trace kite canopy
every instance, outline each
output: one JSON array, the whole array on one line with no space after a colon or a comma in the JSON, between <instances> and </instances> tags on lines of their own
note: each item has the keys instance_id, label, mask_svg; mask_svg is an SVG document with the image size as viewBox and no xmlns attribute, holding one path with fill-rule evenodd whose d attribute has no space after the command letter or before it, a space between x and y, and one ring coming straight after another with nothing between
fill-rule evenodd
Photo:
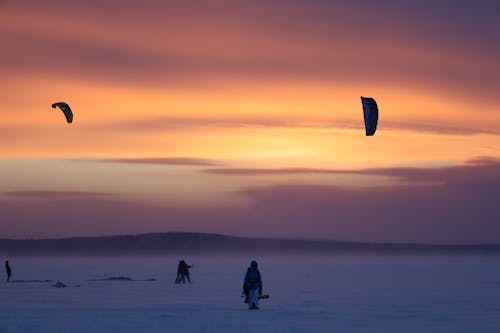
<instances>
[{"instance_id":1,"label":"kite canopy","mask_svg":"<svg viewBox=\"0 0 500 333\"><path fill-rule=\"evenodd\" d=\"M378 108L376 103L374 99L366 97L361 97L362 105L363 106L364 120L366 132L366 136L372 136L376 133L378 118Z\"/></svg>"},{"instance_id":2,"label":"kite canopy","mask_svg":"<svg viewBox=\"0 0 500 333\"><path fill-rule=\"evenodd\" d=\"M68 123L72 123L73 118L73 114L68 104L64 102L57 102L53 104L52 103L52 108L54 108L59 107L60 109L64 114Z\"/></svg>"}]
</instances>

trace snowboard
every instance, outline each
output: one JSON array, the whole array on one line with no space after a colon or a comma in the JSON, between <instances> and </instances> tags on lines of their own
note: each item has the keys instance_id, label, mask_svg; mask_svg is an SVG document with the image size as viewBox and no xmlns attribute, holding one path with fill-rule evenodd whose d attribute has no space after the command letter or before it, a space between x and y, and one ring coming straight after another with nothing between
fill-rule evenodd
<instances>
[{"instance_id":1,"label":"snowboard","mask_svg":"<svg viewBox=\"0 0 500 333\"><path fill-rule=\"evenodd\" d=\"M266 299L270 298L270 295L268 294L262 294L258 296L258 299ZM248 303L248 300L244 294L240 296L242 297L240 298L245 298L245 303Z\"/></svg>"}]
</instances>

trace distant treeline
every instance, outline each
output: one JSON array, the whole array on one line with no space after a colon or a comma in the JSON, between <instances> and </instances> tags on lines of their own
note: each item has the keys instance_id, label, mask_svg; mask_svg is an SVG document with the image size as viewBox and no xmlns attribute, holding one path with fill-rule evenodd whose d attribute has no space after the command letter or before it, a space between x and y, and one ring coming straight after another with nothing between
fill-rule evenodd
<instances>
[{"instance_id":1,"label":"distant treeline","mask_svg":"<svg viewBox=\"0 0 500 333\"><path fill-rule=\"evenodd\" d=\"M137 235L108 236L96 237L78 237L55 239L26 239L22 240L0 239L0 253L10 255L130 255L171 254L223 254L227 255L240 254L257 254L261 253L276 254L300 254L304 255L315 254L500 254L500 244L466 245L444 245L393 243L369 243L317 240L254 238L238 237L214 234L173 232L166 233L153 233Z\"/></svg>"}]
</instances>

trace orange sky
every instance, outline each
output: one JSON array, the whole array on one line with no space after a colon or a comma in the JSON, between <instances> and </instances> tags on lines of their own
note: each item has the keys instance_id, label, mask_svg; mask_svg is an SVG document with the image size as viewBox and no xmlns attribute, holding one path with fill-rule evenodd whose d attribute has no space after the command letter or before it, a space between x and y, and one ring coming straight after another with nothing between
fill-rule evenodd
<instances>
[{"instance_id":1,"label":"orange sky","mask_svg":"<svg viewBox=\"0 0 500 333\"><path fill-rule=\"evenodd\" d=\"M421 3L401 5L386 0L377 6L340 1L286 2L280 1L258 2L219 1L203 3L184 1L134 3L125 1L118 6L112 1L99 4L23 1L5 1L0 4L0 37L2 41L0 93L2 121L0 125L0 183L6 191L31 190L113 192L143 202L241 202L230 193L253 186L287 183L322 184L356 187L368 180L360 176L338 177L322 174L294 176L222 177L199 172L197 164L100 163L94 159L129 158L183 158L202 159L231 168L306 168L358 170L369 168L462 166L466 161L482 156L500 158L500 112L497 96L500 88L498 59L500 55L498 12L495 1L486 1L480 6ZM376 98L380 111L378 133L373 137L365 137L360 99L362 95ZM62 114L49 106L55 101L69 102L74 112L74 123L66 125ZM167 189L155 187L156 175L173 177ZM392 185L395 179L372 177L367 184ZM468 19L456 23L455 15L467 12ZM113 180L109 174L120 174L128 183ZM66 159L78 159L73 164Z\"/></svg>"}]
</instances>

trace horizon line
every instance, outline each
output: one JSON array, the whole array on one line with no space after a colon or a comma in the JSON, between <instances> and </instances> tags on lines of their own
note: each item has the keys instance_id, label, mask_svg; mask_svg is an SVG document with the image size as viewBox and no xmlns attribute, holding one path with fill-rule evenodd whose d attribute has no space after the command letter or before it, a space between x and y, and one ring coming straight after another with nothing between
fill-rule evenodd
<instances>
[{"instance_id":1,"label":"horizon line","mask_svg":"<svg viewBox=\"0 0 500 333\"><path fill-rule=\"evenodd\" d=\"M206 232L188 231L152 231L150 232L146 232L134 234L118 234L104 235L72 236L53 237L41 238L5 238L1 237L0 241L55 241L64 240L87 239L107 238L128 237L137 237L155 235L198 235L224 237L237 239L258 240L269 240L307 242L312 242L356 244L364 245L368 244L373 245L392 245L442 247L470 247L493 246L500 246L500 242L496 243L436 243L414 242L393 242L344 240L334 239L311 238L289 237L281 237L251 236L247 236Z\"/></svg>"}]
</instances>

